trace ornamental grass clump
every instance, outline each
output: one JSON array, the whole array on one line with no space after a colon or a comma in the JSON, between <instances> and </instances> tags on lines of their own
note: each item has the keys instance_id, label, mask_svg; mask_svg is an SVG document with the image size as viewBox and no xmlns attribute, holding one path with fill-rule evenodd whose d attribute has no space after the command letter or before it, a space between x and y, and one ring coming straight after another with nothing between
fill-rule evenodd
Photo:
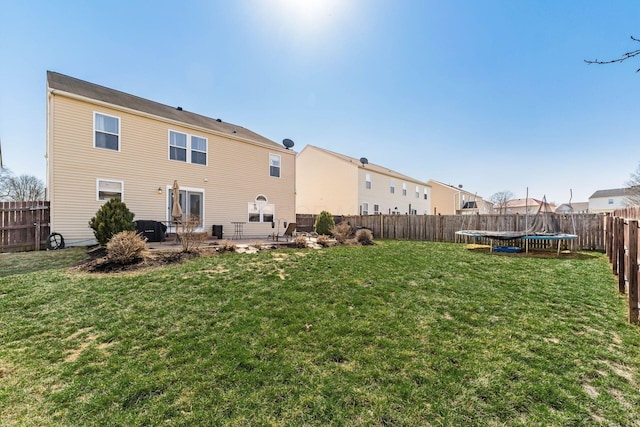
<instances>
[{"instance_id":1,"label":"ornamental grass clump","mask_svg":"<svg viewBox=\"0 0 640 427\"><path fill-rule=\"evenodd\" d=\"M331 231L335 239L338 243L343 244L350 238L352 234L352 230L351 226L348 222L342 221L337 225L333 227Z\"/></svg>"},{"instance_id":2,"label":"ornamental grass clump","mask_svg":"<svg viewBox=\"0 0 640 427\"><path fill-rule=\"evenodd\" d=\"M373 233L368 229L363 228L356 231L355 235L355 239L359 244L364 245L372 245L374 244L373 239Z\"/></svg>"},{"instance_id":3,"label":"ornamental grass clump","mask_svg":"<svg viewBox=\"0 0 640 427\"><path fill-rule=\"evenodd\" d=\"M329 237L325 235L319 235L316 239L316 243L324 247L328 247L329 245Z\"/></svg>"},{"instance_id":4,"label":"ornamental grass clump","mask_svg":"<svg viewBox=\"0 0 640 427\"><path fill-rule=\"evenodd\" d=\"M307 246L307 238L304 236L297 236L294 240L293 242L295 247L298 248L306 248Z\"/></svg>"},{"instance_id":5,"label":"ornamental grass clump","mask_svg":"<svg viewBox=\"0 0 640 427\"><path fill-rule=\"evenodd\" d=\"M139 234L134 231L122 231L111 238L107 244L107 259L113 263L122 264L131 264L142 259L146 250L146 240Z\"/></svg>"}]
</instances>

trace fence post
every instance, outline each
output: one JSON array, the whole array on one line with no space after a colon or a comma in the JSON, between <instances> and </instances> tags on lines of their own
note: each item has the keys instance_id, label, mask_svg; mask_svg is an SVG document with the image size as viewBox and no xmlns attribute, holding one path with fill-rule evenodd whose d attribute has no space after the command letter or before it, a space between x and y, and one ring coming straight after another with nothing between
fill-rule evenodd
<instances>
[{"instance_id":1,"label":"fence post","mask_svg":"<svg viewBox=\"0 0 640 427\"><path fill-rule=\"evenodd\" d=\"M638 283L638 220L631 220L628 222L629 230L628 254L629 260L628 270L629 290L628 298L629 302L629 322L633 324L640 324L639 315L638 298L639 294Z\"/></svg>"},{"instance_id":2,"label":"fence post","mask_svg":"<svg viewBox=\"0 0 640 427\"><path fill-rule=\"evenodd\" d=\"M624 218L617 218L617 234L618 240L617 244L618 248L617 254L618 274L618 278L619 292L625 294L625 255L624 232Z\"/></svg>"}]
</instances>

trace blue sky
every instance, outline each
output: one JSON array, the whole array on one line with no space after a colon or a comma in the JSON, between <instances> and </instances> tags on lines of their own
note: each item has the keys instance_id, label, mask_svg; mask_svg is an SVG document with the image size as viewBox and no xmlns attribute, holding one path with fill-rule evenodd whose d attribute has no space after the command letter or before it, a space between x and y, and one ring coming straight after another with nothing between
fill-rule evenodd
<instances>
[{"instance_id":1,"label":"blue sky","mask_svg":"<svg viewBox=\"0 0 640 427\"><path fill-rule=\"evenodd\" d=\"M511 191L518 197L543 197L558 203L567 202L571 188L574 201L586 201L595 190L623 187L640 162L640 72L640 59L614 65L586 65L584 59L610 59L640 47L630 36L640 37L640 1L544 0L255 0L221 1L63 1L0 0L0 134L4 164L17 174L31 174L45 179L45 105L46 69L243 126L278 142L292 138L298 151L311 144L382 165L421 180L433 179L465 188L486 198L499 191Z\"/></svg>"}]
</instances>

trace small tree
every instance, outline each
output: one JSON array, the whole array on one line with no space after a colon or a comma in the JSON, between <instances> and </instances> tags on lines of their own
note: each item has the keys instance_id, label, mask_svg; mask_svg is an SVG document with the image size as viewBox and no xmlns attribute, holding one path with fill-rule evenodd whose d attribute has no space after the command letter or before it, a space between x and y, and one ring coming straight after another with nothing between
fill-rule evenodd
<instances>
[{"instance_id":1,"label":"small tree","mask_svg":"<svg viewBox=\"0 0 640 427\"><path fill-rule=\"evenodd\" d=\"M626 183L629 187L627 190L626 198L624 204L628 206L635 206L640 205L640 163L636 170L631 175L630 180Z\"/></svg>"},{"instance_id":2,"label":"small tree","mask_svg":"<svg viewBox=\"0 0 640 427\"><path fill-rule=\"evenodd\" d=\"M89 221L89 225L94 231L94 235L100 245L104 246L114 235L123 231L133 231L137 229L133 219L135 215L128 209L125 203L116 198L110 200L101 207L93 218Z\"/></svg>"},{"instance_id":3,"label":"small tree","mask_svg":"<svg viewBox=\"0 0 640 427\"><path fill-rule=\"evenodd\" d=\"M315 232L321 235L329 235L335 224L333 216L330 212L326 211L322 211L317 218L315 224Z\"/></svg>"},{"instance_id":4,"label":"small tree","mask_svg":"<svg viewBox=\"0 0 640 427\"><path fill-rule=\"evenodd\" d=\"M510 191L504 190L506 191L497 192L490 197L491 204L492 202L494 206L494 209L500 214L506 213L507 203L510 200L514 198L514 194Z\"/></svg>"}]
</instances>

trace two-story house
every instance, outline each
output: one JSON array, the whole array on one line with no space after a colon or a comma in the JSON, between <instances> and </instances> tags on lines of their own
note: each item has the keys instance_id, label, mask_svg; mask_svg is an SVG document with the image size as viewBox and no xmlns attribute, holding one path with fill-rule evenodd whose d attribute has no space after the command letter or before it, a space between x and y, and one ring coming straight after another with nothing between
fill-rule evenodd
<instances>
[{"instance_id":1,"label":"two-story house","mask_svg":"<svg viewBox=\"0 0 640 427\"><path fill-rule=\"evenodd\" d=\"M593 193L589 198L589 211L592 213L609 213L615 210L629 206L633 204L631 200L635 199L640 192L636 190L637 186L632 188L623 188L599 190Z\"/></svg>"},{"instance_id":2,"label":"two-story house","mask_svg":"<svg viewBox=\"0 0 640 427\"><path fill-rule=\"evenodd\" d=\"M211 233L213 225L222 226L225 237L231 237L234 222L244 223L244 236L265 236L272 233L272 222L279 220L295 222L295 152L240 126L200 115L61 74L49 71L47 75L47 126L46 133L47 195L51 208L51 230L62 234L68 244L90 244L94 236L87 223L106 201L115 197L120 198L135 215L135 219L171 222L173 181L179 183L179 198L184 215L199 219L199 229Z\"/></svg>"},{"instance_id":3,"label":"two-story house","mask_svg":"<svg viewBox=\"0 0 640 427\"><path fill-rule=\"evenodd\" d=\"M296 156L296 185L298 214L316 214L324 210L336 215L406 214L430 214L430 187L424 182L369 162L364 158L358 159L307 144Z\"/></svg>"},{"instance_id":4,"label":"two-story house","mask_svg":"<svg viewBox=\"0 0 640 427\"><path fill-rule=\"evenodd\" d=\"M432 189L432 204L433 214L450 215L473 214L487 214L492 213L492 204L476 194L463 190L461 186L456 187L431 179L428 182Z\"/></svg>"}]
</instances>

